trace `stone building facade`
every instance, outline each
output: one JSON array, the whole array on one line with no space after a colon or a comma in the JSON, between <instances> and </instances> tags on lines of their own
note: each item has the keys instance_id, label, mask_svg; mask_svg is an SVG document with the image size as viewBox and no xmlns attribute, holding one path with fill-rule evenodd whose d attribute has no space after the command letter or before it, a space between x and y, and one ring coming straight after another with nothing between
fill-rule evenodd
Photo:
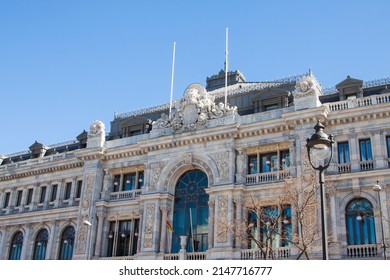
<instances>
[{"instance_id":1,"label":"stone building facade","mask_svg":"<svg viewBox=\"0 0 390 280\"><path fill-rule=\"evenodd\" d=\"M296 198L286 196L286 188L294 186L317 185L316 172L309 166L305 140L314 133L313 127L319 121L324 124L326 133L334 135L333 157L325 178L329 250L331 259L380 259L384 257L383 245L390 241L389 213L390 155L390 79L366 82L348 77L334 88L324 91L312 73L270 82L247 82L239 71L229 72L228 105L223 103L224 90L218 82L225 73L221 72L207 79L209 91L198 83L190 85L169 111L169 104L116 115L109 133L102 122L94 120L88 132L84 131L73 141L48 146L35 142L28 151L0 157L0 259L249 259L264 258L264 253L259 246L268 248L267 258L293 259L302 253L300 236L307 236L308 226L312 226L313 239L306 252L310 258L321 258L321 233L319 193L315 192L311 210L305 209L306 220L312 221L300 227L298 204L291 202ZM378 182L382 189L376 193L372 187ZM308 174L313 174L313 181L307 183Z\"/></svg>"}]
</instances>

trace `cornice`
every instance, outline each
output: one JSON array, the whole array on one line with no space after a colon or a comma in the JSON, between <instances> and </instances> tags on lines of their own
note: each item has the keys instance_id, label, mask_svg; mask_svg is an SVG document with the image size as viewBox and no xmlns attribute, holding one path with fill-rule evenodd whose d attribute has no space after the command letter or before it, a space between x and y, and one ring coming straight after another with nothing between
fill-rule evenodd
<instances>
[{"instance_id":1,"label":"cornice","mask_svg":"<svg viewBox=\"0 0 390 280\"><path fill-rule=\"evenodd\" d=\"M35 176L43 174L50 173L67 170L77 168L79 168L83 166L83 162L74 162L58 165L50 166L48 167L36 166L32 169L29 167L18 170L12 170L12 174L11 172L0 177L0 182L5 181L33 176ZM29 170L24 170L28 168Z\"/></svg>"}]
</instances>

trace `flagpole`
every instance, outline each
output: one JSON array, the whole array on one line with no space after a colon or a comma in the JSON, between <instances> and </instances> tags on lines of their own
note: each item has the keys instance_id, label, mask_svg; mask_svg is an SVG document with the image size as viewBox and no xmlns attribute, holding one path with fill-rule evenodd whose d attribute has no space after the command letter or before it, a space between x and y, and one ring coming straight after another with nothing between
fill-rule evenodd
<instances>
[{"instance_id":1,"label":"flagpole","mask_svg":"<svg viewBox=\"0 0 390 280\"><path fill-rule=\"evenodd\" d=\"M225 59L225 108L227 105L227 95L228 77L228 28L226 28L226 42Z\"/></svg>"},{"instance_id":2,"label":"flagpole","mask_svg":"<svg viewBox=\"0 0 390 280\"><path fill-rule=\"evenodd\" d=\"M175 56L176 42L174 42L173 47L173 51L172 68L171 84L170 95L170 101L169 114L169 118L170 120L172 108L173 96L174 77L174 72L175 60Z\"/></svg>"},{"instance_id":3,"label":"flagpole","mask_svg":"<svg viewBox=\"0 0 390 280\"><path fill-rule=\"evenodd\" d=\"M191 210L193 209L189 208L190 216L190 226L191 234L192 242L193 252L195 252L194 241L193 231L192 222L192 212Z\"/></svg>"}]
</instances>

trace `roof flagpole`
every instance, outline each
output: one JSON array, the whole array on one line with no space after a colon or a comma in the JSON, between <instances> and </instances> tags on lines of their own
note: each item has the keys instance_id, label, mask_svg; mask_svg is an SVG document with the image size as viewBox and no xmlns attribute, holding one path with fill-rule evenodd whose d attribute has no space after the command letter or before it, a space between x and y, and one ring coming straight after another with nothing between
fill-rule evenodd
<instances>
[{"instance_id":1,"label":"roof flagpole","mask_svg":"<svg viewBox=\"0 0 390 280\"><path fill-rule=\"evenodd\" d=\"M226 42L225 59L225 108L227 105L227 95L228 77L228 28L226 28Z\"/></svg>"},{"instance_id":2,"label":"roof flagpole","mask_svg":"<svg viewBox=\"0 0 390 280\"><path fill-rule=\"evenodd\" d=\"M169 115L169 120L171 117L172 107L173 97L173 93L174 77L174 72L175 60L175 56L176 42L174 42L173 47L173 52L172 69L171 85L170 94L170 98Z\"/></svg>"}]
</instances>

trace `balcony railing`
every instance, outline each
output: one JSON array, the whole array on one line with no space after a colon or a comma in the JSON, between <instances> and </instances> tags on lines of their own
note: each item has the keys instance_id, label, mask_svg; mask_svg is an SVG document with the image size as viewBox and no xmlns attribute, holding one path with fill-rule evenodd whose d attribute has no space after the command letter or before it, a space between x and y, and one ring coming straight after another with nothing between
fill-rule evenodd
<instances>
[{"instance_id":1,"label":"balcony railing","mask_svg":"<svg viewBox=\"0 0 390 280\"><path fill-rule=\"evenodd\" d=\"M252 174L246 175L246 184L271 183L270 182L284 181L282 180L286 179L291 176L291 170L279 170L281 171L268 172L264 173Z\"/></svg>"},{"instance_id":2,"label":"balcony railing","mask_svg":"<svg viewBox=\"0 0 390 280\"><path fill-rule=\"evenodd\" d=\"M133 260L135 259L134 256L120 256L116 257L100 257L99 260Z\"/></svg>"},{"instance_id":3,"label":"balcony railing","mask_svg":"<svg viewBox=\"0 0 390 280\"><path fill-rule=\"evenodd\" d=\"M378 248L377 244L369 244L365 245L353 245L347 246L347 254L348 258L369 258L376 257L378 254Z\"/></svg>"},{"instance_id":4,"label":"balcony railing","mask_svg":"<svg viewBox=\"0 0 390 280\"><path fill-rule=\"evenodd\" d=\"M241 259L244 260L257 260L264 259L264 255L262 251L257 249L249 249L245 250L241 250ZM291 255L291 247L280 247L282 248L278 248L271 252L270 257L270 259L289 259Z\"/></svg>"},{"instance_id":5,"label":"balcony railing","mask_svg":"<svg viewBox=\"0 0 390 280\"><path fill-rule=\"evenodd\" d=\"M136 190L124 191L118 192L114 192L110 193L110 201L125 200L135 199L135 198L140 196L142 192L141 188Z\"/></svg>"},{"instance_id":6,"label":"balcony railing","mask_svg":"<svg viewBox=\"0 0 390 280\"><path fill-rule=\"evenodd\" d=\"M370 161L359 161L360 169L362 171L373 170L374 168L374 161L372 160L368 160Z\"/></svg>"},{"instance_id":7,"label":"balcony railing","mask_svg":"<svg viewBox=\"0 0 390 280\"><path fill-rule=\"evenodd\" d=\"M351 99L341 101L332 103L328 103L327 106L329 107L330 111L335 111L344 110L352 108L361 107L371 106L377 104L390 103L390 94L388 93L389 94L374 95L361 98Z\"/></svg>"},{"instance_id":8,"label":"balcony railing","mask_svg":"<svg viewBox=\"0 0 390 280\"><path fill-rule=\"evenodd\" d=\"M342 174L340 173L350 173L351 171L351 163L343 163L341 164L337 164L338 172L338 173Z\"/></svg>"}]
</instances>

